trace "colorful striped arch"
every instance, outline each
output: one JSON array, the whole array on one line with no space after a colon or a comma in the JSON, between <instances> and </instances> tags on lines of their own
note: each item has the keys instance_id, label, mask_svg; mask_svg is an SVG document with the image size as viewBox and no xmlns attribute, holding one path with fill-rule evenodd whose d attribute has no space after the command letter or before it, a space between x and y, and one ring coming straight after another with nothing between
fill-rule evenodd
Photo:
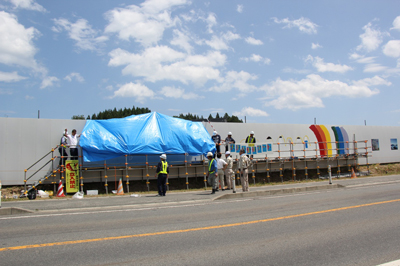
<instances>
[{"instance_id":1,"label":"colorful striped arch","mask_svg":"<svg viewBox=\"0 0 400 266\"><path fill-rule=\"evenodd\" d=\"M311 125L310 128L316 136L318 143L320 151L320 155L323 157L332 157L332 140L330 134L328 130L325 126L321 125ZM336 144L337 154L349 154L349 142L348 135L346 131L343 127L339 127L331 126L334 133L335 139Z\"/></svg>"}]
</instances>

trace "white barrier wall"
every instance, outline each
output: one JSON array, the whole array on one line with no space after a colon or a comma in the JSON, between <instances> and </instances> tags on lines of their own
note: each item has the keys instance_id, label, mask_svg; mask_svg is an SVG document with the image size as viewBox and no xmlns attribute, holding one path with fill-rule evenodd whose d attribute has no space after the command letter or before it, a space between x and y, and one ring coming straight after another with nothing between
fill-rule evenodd
<instances>
[{"instance_id":1,"label":"white barrier wall","mask_svg":"<svg viewBox=\"0 0 400 266\"><path fill-rule=\"evenodd\" d=\"M0 118L0 179L3 185L22 185L24 180L24 169L26 169L58 145L64 129L67 128L70 134L73 128L80 134L85 124L85 120L28 119L20 118ZM268 143L267 138L269 135L272 139L271 143L286 143L282 145L281 150L289 150L288 143L295 142L294 150L301 149L302 144L298 143L298 136L302 142L307 139L309 143L309 147L306 155L315 153L315 145L312 143L318 140L308 125L271 124L217 123L202 123L211 135L214 129L218 131L222 139L226 138L228 132L232 132L236 143L244 143L251 130L254 131L257 140L257 144ZM368 140L368 146L371 147L371 139L377 139L379 142L379 150L372 151L369 163L383 163L400 162L400 154L399 150L391 150L391 140L400 140L400 127L356 126L342 126L347 132L351 142L354 136L357 141ZM266 154L269 158L277 157L276 148L273 147L273 151ZM44 176L50 168L50 166L41 170L39 176ZM333 142L334 140L334 134L330 126L326 125ZM295 156L302 156L303 152L295 151ZM256 154L255 158L259 157L263 158L265 154ZM289 153L281 154L281 157L288 157ZM29 170L29 173L33 173L38 167ZM364 147L364 143L360 143L358 147ZM224 144L220 151L225 152ZM36 179L32 179L27 183L32 183ZM59 155L57 149L55 155ZM365 162L360 161L361 164Z\"/></svg>"},{"instance_id":2,"label":"white barrier wall","mask_svg":"<svg viewBox=\"0 0 400 266\"><path fill-rule=\"evenodd\" d=\"M309 144L306 150L306 156L315 155L315 150L317 139L314 133L310 128L311 125L291 124L267 124L245 123L226 123L217 122L213 123L203 123L210 135L215 130L221 135L221 139L224 140L230 131L237 144L243 143L252 130L258 144L275 143L271 152L254 155L254 158L262 158L267 155L270 159L278 156L276 143L281 143L280 150L290 150L290 142L294 143L295 156L299 157L304 156L304 152L300 151L305 146L301 144L306 139ZM368 151L370 156L367 162L371 164L380 163L387 163L400 162L400 151L397 149L392 149L392 140L400 141L400 127L378 126L341 126L348 133L350 153L354 153L353 140L358 141L357 145L359 153L365 153L365 145L362 141L367 140ZM335 142L335 136L330 124L325 126L332 142ZM372 139L378 140L379 146L379 150L372 150ZM290 157L289 152L284 152L280 157ZM225 145L222 145L221 152L225 152ZM366 160L361 160L359 164L365 164ZM335 143L332 143L332 149L336 148ZM336 154L335 149L331 153ZM271 140L266 139L271 136Z\"/></svg>"},{"instance_id":3,"label":"white barrier wall","mask_svg":"<svg viewBox=\"0 0 400 266\"><path fill-rule=\"evenodd\" d=\"M63 132L67 127L69 134L75 128L79 135L85 124L86 120L66 120L44 119L7 118L0 118L0 179L3 185L22 185L24 180L24 169L26 169L59 144ZM28 173L33 173L44 164L39 164L39 167L32 168ZM42 176L46 174L50 167L45 167L42 171ZM56 150L55 155L59 155L58 150Z\"/></svg>"}]
</instances>

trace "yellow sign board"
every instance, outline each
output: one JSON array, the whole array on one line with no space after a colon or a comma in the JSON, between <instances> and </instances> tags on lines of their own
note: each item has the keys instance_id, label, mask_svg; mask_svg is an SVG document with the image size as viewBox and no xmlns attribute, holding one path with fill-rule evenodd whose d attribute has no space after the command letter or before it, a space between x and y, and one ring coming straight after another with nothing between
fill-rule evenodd
<instances>
[{"instance_id":1,"label":"yellow sign board","mask_svg":"<svg viewBox=\"0 0 400 266\"><path fill-rule=\"evenodd\" d=\"M78 192L79 190L79 161L77 160L66 160L65 164L66 172L66 193L71 193Z\"/></svg>"}]
</instances>

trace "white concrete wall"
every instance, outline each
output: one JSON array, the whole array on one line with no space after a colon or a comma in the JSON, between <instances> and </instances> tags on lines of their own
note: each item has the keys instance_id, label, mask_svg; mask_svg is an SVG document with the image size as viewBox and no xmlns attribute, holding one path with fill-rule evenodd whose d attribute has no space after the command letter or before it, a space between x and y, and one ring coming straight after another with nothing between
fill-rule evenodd
<instances>
[{"instance_id":1,"label":"white concrete wall","mask_svg":"<svg viewBox=\"0 0 400 266\"><path fill-rule=\"evenodd\" d=\"M74 127L79 135L85 124L85 120L28 119L20 118L0 118L0 179L3 185L22 185L24 178L24 169L26 169L51 150L58 145L62 134L66 127L70 134ZM211 136L213 129L217 130L223 140L229 131L233 132L233 137L237 143L244 143L245 139L253 129L258 144L267 143L266 138L271 135L273 143L282 142L288 143L290 139L295 143L298 136L303 140L307 137L310 141L310 145L306 156L315 154L315 145L311 144L317 140L314 134L309 128L309 125L272 124L214 123L203 123ZM371 145L371 139L379 139L380 150L372 152L369 163L379 163L400 162L400 150L390 150L390 138L396 138L400 143L400 127L358 126L343 126L347 132L351 141L354 134L357 141L367 140L369 148ZM277 157L277 146L273 147L274 152L265 154L270 158ZM50 165L39 172L44 176L50 168ZM334 139L334 134L329 125L324 125L328 128L332 139ZM283 144L280 150L289 150L289 146ZM295 149L303 149L301 144L296 144ZM303 156L302 152L296 151L295 156ZM282 153L280 157L288 157L289 153ZM39 168L35 167L27 173L32 173ZM265 153L253 157L264 157ZM279 136L283 136L284 141L279 140ZM36 179L31 179L29 183L32 183ZM59 155L57 149L54 155ZM224 145L220 150L224 152ZM364 146L359 144L359 148ZM50 159L49 155L46 160Z\"/></svg>"},{"instance_id":2,"label":"white concrete wall","mask_svg":"<svg viewBox=\"0 0 400 266\"><path fill-rule=\"evenodd\" d=\"M85 124L85 120L66 120L44 119L5 118L0 118L0 179L3 185L19 185L23 184L24 176L24 170L29 167L59 144L64 129L67 128L69 133L75 128L79 135ZM51 167L45 167L41 172L43 177ZM40 167L36 166L27 172L29 174L34 172ZM44 161L50 160L51 156L47 156ZM54 154L59 155L57 149ZM42 166L43 164L38 165Z\"/></svg>"},{"instance_id":3,"label":"white concrete wall","mask_svg":"<svg viewBox=\"0 0 400 266\"><path fill-rule=\"evenodd\" d=\"M312 131L309 127L312 125L290 124L266 124L244 123L203 123L210 135L215 129L224 141L227 136L228 132L232 132L232 136L237 143L244 143L247 136L249 135L250 131L254 131L256 139L258 144L268 143L266 139L269 135L272 139L274 152L265 154L255 155L254 158L261 158L267 156L270 158L278 157L276 142L287 143L280 146L280 150L290 150L289 144L291 140L295 143L298 136L302 141L307 137L310 143L309 147L306 151L306 156L315 155L315 143L317 139ZM400 127L378 126L342 126L348 132L349 141L353 141L353 137L358 142L357 146L361 154L364 150L365 145L362 141L367 140L368 151L370 156L367 163L385 163L400 162L400 150L391 150L390 139L395 138L400 143ZM380 151L371 151L371 139L379 139ZM335 136L330 124L325 126L330 134L332 141L335 141ZM299 150L303 149L302 144L294 144L294 150ZM295 156L303 156L305 152L296 151ZM286 157L290 156L287 151L280 157ZM350 144L350 153L353 153L353 144ZM225 146L221 146L221 152L225 152ZM360 160L360 164L365 164L366 160ZM279 139L280 135L284 139ZM336 147L333 143L332 148ZM337 152L333 151L334 155Z\"/></svg>"}]
</instances>

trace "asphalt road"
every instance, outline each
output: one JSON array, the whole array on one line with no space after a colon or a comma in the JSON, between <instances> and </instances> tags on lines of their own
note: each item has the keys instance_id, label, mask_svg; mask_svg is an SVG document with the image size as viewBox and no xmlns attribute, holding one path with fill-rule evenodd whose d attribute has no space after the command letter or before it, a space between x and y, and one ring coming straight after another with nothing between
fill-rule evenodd
<instances>
[{"instance_id":1,"label":"asphalt road","mask_svg":"<svg viewBox=\"0 0 400 266\"><path fill-rule=\"evenodd\" d=\"M80 211L68 210L57 212L46 212L15 216L0 216L0 255L1 265L377 265L400 259L400 182L389 182L375 185L348 185L342 188L260 197L223 200L144 205L131 208L85 209Z\"/></svg>"}]
</instances>

